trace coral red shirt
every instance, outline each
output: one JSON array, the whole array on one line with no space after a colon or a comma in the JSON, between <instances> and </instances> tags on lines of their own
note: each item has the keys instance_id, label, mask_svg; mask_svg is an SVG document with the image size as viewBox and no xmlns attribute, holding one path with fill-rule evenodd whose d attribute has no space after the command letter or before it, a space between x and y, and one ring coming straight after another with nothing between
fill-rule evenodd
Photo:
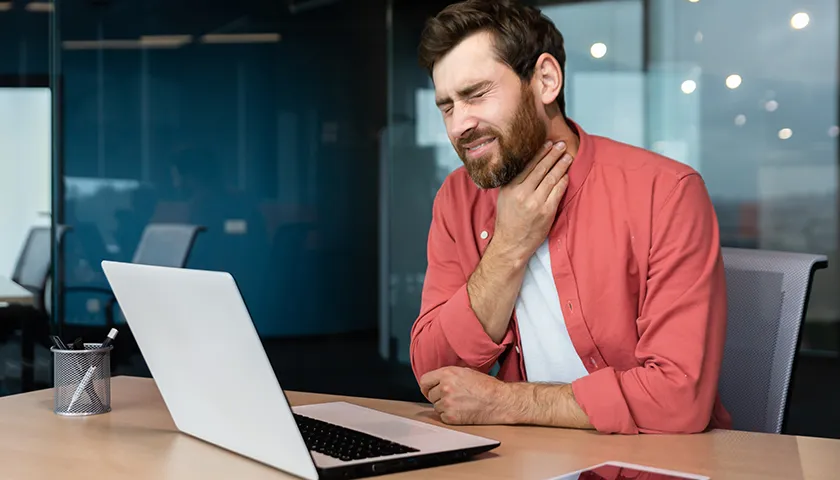
<instances>
[{"instance_id":1,"label":"coral red shirt","mask_svg":"<svg viewBox=\"0 0 840 480\"><path fill-rule=\"evenodd\" d=\"M571 383L575 397L597 431L608 433L690 433L712 428L731 428L731 419L719 400L717 389L726 331L727 298L717 219L702 178L690 167L645 150L589 134L571 121L580 138L579 151L569 170L570 182L548 237L553 276L568 333L589 374ZM498 189L480 190L461 166L447 178L435 198L428 242L428 266L423 289L421 311L411 331L411 363L416 377L445 366L465 366L487 373L498 362L501 381L528 381L514 312L505 338L498 345L485 332L470 305L466 285L493 236Z\"/></svg>"}]
</instances>

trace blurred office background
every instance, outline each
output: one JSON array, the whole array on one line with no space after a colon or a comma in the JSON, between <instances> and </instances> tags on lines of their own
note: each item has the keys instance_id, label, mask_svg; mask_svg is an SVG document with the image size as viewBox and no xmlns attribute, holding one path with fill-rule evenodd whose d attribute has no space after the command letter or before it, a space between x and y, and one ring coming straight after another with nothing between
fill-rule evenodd
<instances>
[{"instance_id":1,"label":"blurred office background","mask_svg":"<svg viewBox=\"0 0 840 480\"><path fill-rule=\"evenodd\" d=\"M432 198L446 175L461 163L446 138L427 74L417 66L416 48L424 20L450 2L395 0L14 0L0 2L0 279L28 283L33 299L0 305L0 377L3 395L50 385L49 332L98 342L112 323L126 333L118 338L113 367L116 374L149 375L98 265L103 259L150 262L231 272L237 280L281 382L289 389L422 400L408 364L409 330L419 310ZM669 155L701 171L717 208L725 245L828 254L831 265L816 276L794 377L788 432L840 437L840 323L838 236L838 3L834 0L595 0L537 2L567 38L567 95L570 116L588 130Z\"/></svg>"}]
</instances>

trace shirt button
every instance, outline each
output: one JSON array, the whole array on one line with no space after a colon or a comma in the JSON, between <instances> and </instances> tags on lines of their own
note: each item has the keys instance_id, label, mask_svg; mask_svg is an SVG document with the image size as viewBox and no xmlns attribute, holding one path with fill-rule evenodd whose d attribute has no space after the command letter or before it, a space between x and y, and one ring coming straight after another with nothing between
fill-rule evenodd
<instances>
[{"instance_id":1,"label":"shirt button","mask_svg":"<svg viewBox=\"0 0 840 480\"><path fill-rule=\"evenodd\" d=\"M480 238L484 240L485 240L489 237L489 233L486 231L482 231L480 235Z\"/></svg>"}]
</instances>

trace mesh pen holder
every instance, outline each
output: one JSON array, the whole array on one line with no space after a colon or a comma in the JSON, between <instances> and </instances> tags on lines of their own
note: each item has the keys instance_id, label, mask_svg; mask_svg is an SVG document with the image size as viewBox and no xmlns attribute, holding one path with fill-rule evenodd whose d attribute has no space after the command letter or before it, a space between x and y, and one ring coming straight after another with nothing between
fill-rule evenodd
<instances>
[{"instance_id":1,"label":"mesh pen holder","mask_svg":"<svg viewBox=\"0 0 840 480\"><path fill-rule=\"evenodd\" d=\"M59 415L72 416L94 415L109 412L111 408L111 388L110 353L114 346L110 345L102 348L100 343L86 343L83 350L62 350L54 347L50 348L54 355L54 412Z\"/></svg>"}]
</instances>

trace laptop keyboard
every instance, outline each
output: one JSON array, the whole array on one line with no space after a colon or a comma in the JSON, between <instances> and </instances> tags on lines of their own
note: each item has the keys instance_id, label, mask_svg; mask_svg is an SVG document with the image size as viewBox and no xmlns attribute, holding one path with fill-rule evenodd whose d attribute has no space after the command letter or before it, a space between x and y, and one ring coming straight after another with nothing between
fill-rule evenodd
<instances>
[{"instance_id":1,"label":"laptop keyboard","mask_svg":"<svg viewBox=\"0 0 840 480\"><path fill-rule=\"evenodd\" d=\"M309 449L331 457L346 461L356 460L407 453L418 452L419 450L355 430L308 417L298 414L294 414L296 420L306 444Z\"/></svg>"}]
</instances>

